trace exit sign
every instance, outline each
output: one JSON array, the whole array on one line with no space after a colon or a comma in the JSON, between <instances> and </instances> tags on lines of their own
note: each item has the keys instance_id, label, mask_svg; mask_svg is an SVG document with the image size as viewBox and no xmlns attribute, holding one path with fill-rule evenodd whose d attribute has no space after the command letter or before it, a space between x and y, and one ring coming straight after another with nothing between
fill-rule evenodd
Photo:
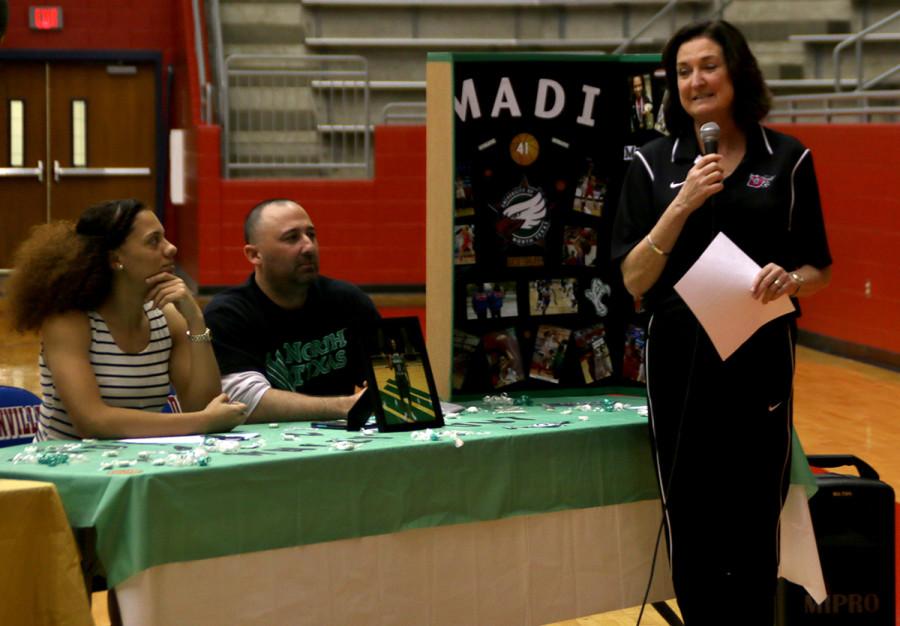
<instances>
[{"instance_id":1,"label":"exit sign","mask_svg":"<svg viewBox=\"0 0 900 626\"><path fill-rule=\"evenodd\" d=\"M62 30L63 24L63 14L62 7L58 6L33 6L29 8L29 25L31 29L44 31L49 30Z\"/></svg>"}]
</instances>

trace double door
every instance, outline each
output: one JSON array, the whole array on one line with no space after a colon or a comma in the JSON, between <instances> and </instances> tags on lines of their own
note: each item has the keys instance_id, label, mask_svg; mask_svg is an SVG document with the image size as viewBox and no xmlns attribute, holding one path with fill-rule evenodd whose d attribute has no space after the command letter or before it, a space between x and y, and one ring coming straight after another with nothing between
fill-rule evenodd
<instances>
[{"instance_id":1,"label":"double door","mask_svg":"<svg viewBox=\"0 0 900 626\"><path fill-rule=\"evenodd\" d=\"M130 63L47 61L4 61L0 66L0 270L12 267L14 250L35 225L61 219L75 220L87 206L110 199L136 197L155 209L157 190L157 128L156 67L154 63Z\"/></svg>"}]
</instances>

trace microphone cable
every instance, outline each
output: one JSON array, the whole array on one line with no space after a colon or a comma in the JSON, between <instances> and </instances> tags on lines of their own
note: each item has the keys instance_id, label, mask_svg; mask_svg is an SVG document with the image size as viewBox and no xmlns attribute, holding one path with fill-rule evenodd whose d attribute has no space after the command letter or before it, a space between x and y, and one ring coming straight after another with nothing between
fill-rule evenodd
<instances>
[{"instance_id":1,"label":"microphone cable","mask_svg":"<svg viewBox=\"0 0 900 626\"><path fill-rule=\"evenodd\" d=\"M695 317L695 329L693 345L689 365L686 389L680 413L670 472L663 495L670 493L677 465L684 423L686 416L688 402L690 398L694 380L694 372L699 343L700 329L700 322ZM635 626L640 626L641 621L653 581L661 538L667 516L669 498L665 497L662 500L662 514L655 542L649 577ZM716 235L718 226L715 208L715 193L707 199L710 212L710 244ZM717 134L716 141L718 141L718 125L715 129ZM650 401L650 395L648 390L648 404Z\"/></svg>"},{"instance_id":2,"label":"microphone cable","mask_svg":"<svg viewBox=\"0 0 900 626\"><path fill-rule=\"evenodd\" d=\"M664 496L670 493L679 455L685 418L694 380L694 372L699 343L700 329L700 322L695 319L695 328L693 345L688 370L687 384L679 418L670 472L665 487L662 500L662 514L655 542L649 577L645 590L636 624L635 626L640 626L641 621L653 581L660 542L668 511L669 498ZM650 402L650 395L648 390L648 402Z\"/></svg>"}]
</instances>

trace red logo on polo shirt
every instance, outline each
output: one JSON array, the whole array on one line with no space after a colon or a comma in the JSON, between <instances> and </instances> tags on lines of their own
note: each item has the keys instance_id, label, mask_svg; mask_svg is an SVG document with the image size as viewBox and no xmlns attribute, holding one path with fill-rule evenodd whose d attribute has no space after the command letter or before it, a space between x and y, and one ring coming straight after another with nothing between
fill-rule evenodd
<instances>
[{"instance_id":1,"label":"red logo on polo shirt","mask_svg":"<svg viewBox=\"0 0 900 626\"><path fill-rule=\"evenodd\" d=\"M770 187L771 184L775 177L775 175L769 176L754 174L750 174L747 184L748 187L754 189L762 189Z\"/></svg>"}]
</instances>

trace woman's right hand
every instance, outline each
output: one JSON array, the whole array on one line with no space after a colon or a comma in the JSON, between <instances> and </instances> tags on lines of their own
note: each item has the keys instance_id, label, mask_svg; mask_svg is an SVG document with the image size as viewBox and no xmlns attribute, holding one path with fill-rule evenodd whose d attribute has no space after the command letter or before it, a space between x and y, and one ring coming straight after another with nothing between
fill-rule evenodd
<instances>
[{"instance_id":1,"label":"woman's right hand","mask_svg":"<svg viewBox=\"0 0 900 626\"><path fill-rule=\"evenodd\" d=\"M681 205L687 214L693 213L711 196L723 190L724 171L720 164L722 154L712 153L701 157L690 170L674 202Z\"/></svg>"},{"instance_id":2,"label":"woman's right hand","mask_svg":"<svg viewBox=\"0 0 900 626\"><path fill-rule=\"evenodd\" d=\"M145 279L148 286L147 300L153 302L155 308L162 309L171 302L186 321L189 328L201 328L205 326L201 309L183 279L168 271L162 271Z\"/></svg>"},{"instance_id":3,"label":"woman's right hand","mask_svg":"<svg viewBox=\"0 0 900 626\"><path fill-rule=\"evenodd\" d=\"M211 400L202 412L205 416L207 425L206 432L224 432L232 430L236 426L243 424L246 419L246 404L239 402L231 402L226 394L222 393Z\"/></svg>"}]
</instances>

